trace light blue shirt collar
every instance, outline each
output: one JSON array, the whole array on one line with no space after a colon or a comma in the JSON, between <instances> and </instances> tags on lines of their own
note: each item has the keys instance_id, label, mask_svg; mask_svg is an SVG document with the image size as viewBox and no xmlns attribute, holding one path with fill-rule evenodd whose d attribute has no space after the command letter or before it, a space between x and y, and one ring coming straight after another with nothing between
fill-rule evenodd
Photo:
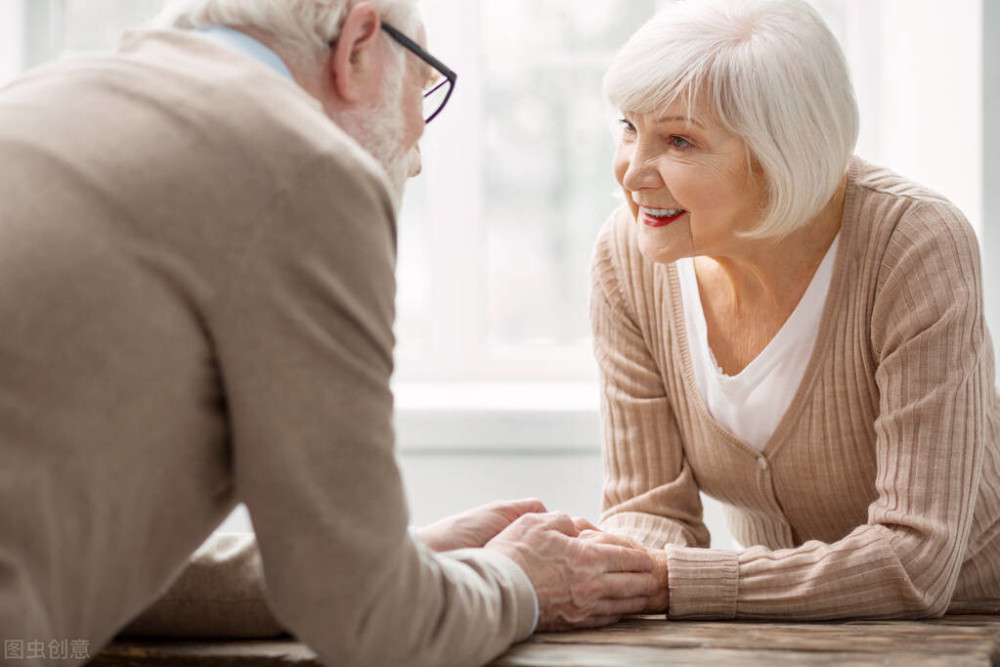
<instances>
[{"instance_id":1,"label":"light blue shirt collar","mask_svg":"<svg viewBox=\"0 0 1000 667\"><path fill-rule=\"evenodd\" d=\"M252 58L271 68L281 75L294 82L294 78L287 66L275 52L259 41L240 31L224 26L207 26L194 29L194 32L227 46Z\"/></svg>"}]
</instances>

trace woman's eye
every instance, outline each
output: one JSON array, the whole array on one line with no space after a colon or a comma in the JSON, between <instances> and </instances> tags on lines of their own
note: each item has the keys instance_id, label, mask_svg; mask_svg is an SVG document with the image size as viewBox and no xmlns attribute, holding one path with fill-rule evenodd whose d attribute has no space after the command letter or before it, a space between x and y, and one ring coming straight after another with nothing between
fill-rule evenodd
<instances>
[{"instance_id":1,"label":"woman's eye","mask_svg":"<svg viewBox=\"0 0 1000 667\"><path fill-rule=\"evenodd\" d=\"M692 145L689 141L682 137L677 135L673 135L668 139L672 147L682 149L692 147Z\"/></svg>"},{"instance_id":2,"label":"woman's eye","mask_svg":"<svg viewBox=\"0 0 1000 667\"><path fill-rule=\"evenodd\" d=\"M620 118L619 123L625 131L631 132L635 132L635 127L631 122L624 118Z\"/></svg>"}]
</instances>

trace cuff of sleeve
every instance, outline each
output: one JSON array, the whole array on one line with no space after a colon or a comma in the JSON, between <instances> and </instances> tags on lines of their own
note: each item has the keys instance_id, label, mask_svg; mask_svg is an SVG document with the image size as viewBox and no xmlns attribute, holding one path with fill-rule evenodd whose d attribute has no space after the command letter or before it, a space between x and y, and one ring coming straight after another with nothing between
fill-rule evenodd
<instances>
[{"instance_id":1,"label":"cuff of sleeve","mask_svg":"<svg viewBox=\"0 0 1000 667\"><path fill-rule=\"evenodd\" d=\"M539 604L537 594L530 579L521 567L511 559L511 565L519 571L521 576L527 583L530 591L533 608L533 619L530 631L523 637L519 637L518 641L525 639L535 633L537 629L539 620L540 612Z\"/></svg>"},{"instance_id":2,"label":"cuff of sleeve","mask_svg":"<svg viewBox=\"0 0 1000 667\"><path fill-rule=\"evenodd\" d=\"M531 609L530 624L523 622L524 618L518 624L518 629L515 641L521 641L531 636L537 628L540 614L538 598L531 580L520 566L510 558L501 554L495 554L505 563L504 567L508 571L517 591L518 607Z\"/></svg>"},{"instance_id":3,"label":"cuff of sleeve","mask_svg":"<svg viewBox=\"0 0 1000 667\"><path fill-rule=\"evenodd\" d=\"M732 619L736 617L739 576L738 554L734 551L716 550L666 546L669 590L669 604L668 617L675 619Z\"/></svg>"},{"instance_id":4,"label":"cuff of sleeve","mask_svg":"<svg viewBox=\"0 0 1000 667\"><path fill-rule=\"evenodd\" d=\"M475 548L448 552L447 556L459 560L466 560L467 556L479 562L487 561L491 567L500 572L513 591L516 609L515 629L513 642L520 642L531 636L536 630L539 618L539 604L533 584L525 572L515 561L504 555L490 549Z\"/></svg>"}]
</instances>

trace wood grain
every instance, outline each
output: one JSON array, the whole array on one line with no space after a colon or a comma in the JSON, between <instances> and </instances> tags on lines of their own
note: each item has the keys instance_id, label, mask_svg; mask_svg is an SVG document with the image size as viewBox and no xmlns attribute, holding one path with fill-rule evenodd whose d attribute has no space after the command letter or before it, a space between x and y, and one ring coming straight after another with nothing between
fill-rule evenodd
<instances>
[{"instance_id":1,"label":"wood grain","mask_svg":"<svg viewBox=\"0 0 1000 667\"><path fill-rule=\"evenodd\" d=\"M239 665L250 665L254 667L307 667L320 664L315 654L303 644L292 640L204 641L151 641L130 640L112 643L89 663L87 667L235 667Z\"/></svg>"},{"instance_id":2,"label":"wood grain","mask_svg":"<svg viewBox=\"0 0 1000 667\"><path fill-rule=\"evenodd\" d=\"M828 665L946 667L1000 667L1000 601L954 604L944 618L924 621L859 621L814 623L760 622L677 622L658 617L633 617L605 629L564 633L540 633L518 645L491 663L491 667L638 667L668 665L723 665L735 667L805 665L824 667ZM255 667L309 667L320 664L314 652L291 639L272 641L122 641L111 644L89 664L95 667L226 667L246 664Z\"/></svg>"}]
</instances>

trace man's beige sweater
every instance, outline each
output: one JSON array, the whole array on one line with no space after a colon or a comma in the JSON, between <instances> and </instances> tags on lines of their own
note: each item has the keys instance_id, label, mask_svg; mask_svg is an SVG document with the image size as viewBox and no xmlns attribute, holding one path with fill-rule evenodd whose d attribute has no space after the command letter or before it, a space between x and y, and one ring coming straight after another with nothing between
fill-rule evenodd
<instances>
[{"instance_id":1,"label":"man's beige sweater","mask_svg":"<svg viewBox=\"0 0 1000 667\"><path fill-rule=\"evenodd\" d=\"M0 639L18 641L87 640L92 654L166 589L190 556L238 501L247 503L256 530L271 604L279 622L314 648L326 663L341 665L469 665L484 662L530 632L535 614L531 583L512 560L480 549L436 555L408 537L406 504L394 455L390 379L393 350L395 217L384 175L368 154L336 127L303 90L258 62L193 34L166 31L128 34L118 54L38 69L0 91ZM213 587L227 583L207 578L198 592L208 603L226 604ZM241 576L253 578L260 563L248 559Z\"/></svg>"},{"instance_id":2,"label":"man's beige sweater","mask_svg":"<svg viewBox=\"0 0 1000 667\"><path fill-rule=\"evenodd\" d=\"M606 481L602 527L667 550L671 617L825 619L851 617L916 617L942 614L953 599L1000 598L1000 404L995 386L993 349L984 322L979 250L972 229L952 204L890 172L855 159L850 168L845 210L835 269L815 349L796 396L761 454L714 423L701 401L693 376L676 269L646 261L637 248L634 223L627 209L616 211L602 232L594 257L592 311L596 354L602 370ZM698 490L724 502L730 529L745 551L710 550Z\"/></svg>"}]
</instances>

